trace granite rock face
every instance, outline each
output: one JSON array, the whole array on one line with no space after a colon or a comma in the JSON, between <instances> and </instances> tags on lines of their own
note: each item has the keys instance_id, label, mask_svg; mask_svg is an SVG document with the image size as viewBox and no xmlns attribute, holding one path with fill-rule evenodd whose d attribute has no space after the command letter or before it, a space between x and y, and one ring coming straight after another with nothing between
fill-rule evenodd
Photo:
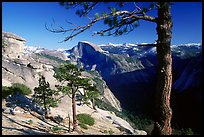
<instances>
[{"instance_id":1,"label":"granite rock face","mask_svg":"<svg viewBox=\"0 0 204 137\"><path fill-rule=\"evenodd\" d=\"M53 88L56 82L56 81L53 77L54 71L52 70L52 66L39 63L29 63L32 61L26 60L18 60L18 61L8 58L2 57L2 85L5 86L10 86L11 83L21 83L26 85L32 89L34 89L34 87L38 86L38 81L40 73L46 77L46 79L49 79L50 85Z\"/></svg>"},{"instance_id":2,"label":"granite rock face","mask_svg":"<svg viewBox=\"0 0 204 137\"><path fill-rule=\"evenodd\" d=\"M24 49L24 45L26 41L25 39L18 36L12 33L6 32L2 32L2 47L3 45L2 51L2 55L7 56L11 58L21 58L21 57L23 54Z\"/></svg>"},{"instance_id":3,"label":"granite rock face","mask_svg":"<svg viewBox=\"0 0 204 137\"><path fill-rule=\"evenodd\" d=\"M44 75L46 77L46 81L49 81L51 89L56 87L54 86L58 83L56 79L53 77L54 73L54 67L57 67L60 63L55 60L53 60L44 56L40 56L34 52L29 54L25 54L23 51L25 39L22 38L11 33L4 33L3 31L2 40L4 40L4 45L2 49L4 51L2 55L2 85L5 86L11 86L12 83L21 83L26 85L32 89L33 91L34 87L38 86L38 80L40 76L40 75ZM81 74L86 77L91 78L100 79L100 83L97 83L97 85L100 85L100 89L103 93L102 97L105 102L112 105L114 107L119 111L121 111L121 108L120 103L114 95L100 76L101 75L93 75L86 73ZM81 49L82 50L78 53L81 57L86 51L88 55L95 51L101 51L101 49L95 45L94 44L90 47L88 44L85 48L83 43L79 44L79 49ZM50 55L49 56L59 57L60 58L59 54L56 53L60 51L48 50L43 50L39 53Z\"/></svg>"}]
</instances>

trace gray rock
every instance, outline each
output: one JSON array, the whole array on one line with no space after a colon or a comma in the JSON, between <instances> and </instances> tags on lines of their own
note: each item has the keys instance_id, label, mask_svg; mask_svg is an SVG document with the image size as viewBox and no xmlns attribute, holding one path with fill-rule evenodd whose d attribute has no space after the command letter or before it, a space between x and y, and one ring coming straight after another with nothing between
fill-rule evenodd
<instances>
[{"instance_id":1,"label":"gray rock","mask_svg":"<svg viewBox=\"0 0 204 137\"><path fill-rule=\"evenodd\" d=\"M8 32L2 32L2 37L15 39L21 41L27 41L25 39L19 36L18 36L15 34Z\"/></svg>"},{"instance_id":2,"label":"gray rock","mask_svg":"<svg viewBox=\"0 0 204 137\"><path fill-rule=\"evenodd\" d=\"M11 58L21 58L22 54L23 56L24 49L24 45L26 40L12 33L6 32L2 32L2 43L3 47L2 50L2 54L3 56L7 56Z\"/></svg>"}]
</instances>

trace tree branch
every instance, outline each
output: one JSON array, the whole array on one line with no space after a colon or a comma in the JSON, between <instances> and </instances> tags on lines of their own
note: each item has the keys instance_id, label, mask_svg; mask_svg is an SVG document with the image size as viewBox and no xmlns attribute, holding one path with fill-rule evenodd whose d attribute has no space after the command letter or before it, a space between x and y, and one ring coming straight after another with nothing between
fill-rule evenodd
<instances>
[{"instance_id":1,"label":"tree branch","mask_svg":"<svg viewBox=\"0 0 204 137\"><path fill-rule=\"evenodd\" d=\"M143 16L133 15L133 19L134 18L138 20L140 19L152 22L157 23L157 18L150 16L149 16L145 14Z\"/></svg>"},{"instance_id":2,"label":"tree branch","mask_svg":"<svg viewBox=\"0 0 204 137\"><path fill-rule=\"evenodd\" d=\"M158 45L156 44L140 44L136 46L144 46L155 47Z\"/></svg>"},{"instance_id":3,"label":"tree branch","mask_svg":"<svg viewBox=\"0 0 204 137\"><path fill-rule=\"evenodd\" d=\"M74 25L76 27L69 29L64 29L61 27L58 29L49 29L45 23L46 30L56 33L64 33L71 32L71 34L63 40L65 42L80 34L91 27L92 26L97 22L101 20L107 19L108 18L112 18L117 16L117 17L121 18L119 23L116 24L112 26L105 30L102 30L98 32L96 32L92 35L98 34L102 35L106 32L116 29L114 33L110 33L110 35L113 34L118 34L117 32L119 31L122 26L130 24L130 25L136 21L139 20L144 20L157 23L157 18L150 16L149 16L145 14L140 15L138 15L142 13L134 12L136 11L131 12L124 10L120 11L116 11L115 13L110 13L104 16L101 16L94 19L93 20L89 18L85 13L85 15L90 21L91 22L83 26L79 26L75 25L74 24L67 21L67 23ZM98 3L94 3L90 9L91 9ZM133 28L134 30L134 25Z\"/></svg>"}]
</instances>

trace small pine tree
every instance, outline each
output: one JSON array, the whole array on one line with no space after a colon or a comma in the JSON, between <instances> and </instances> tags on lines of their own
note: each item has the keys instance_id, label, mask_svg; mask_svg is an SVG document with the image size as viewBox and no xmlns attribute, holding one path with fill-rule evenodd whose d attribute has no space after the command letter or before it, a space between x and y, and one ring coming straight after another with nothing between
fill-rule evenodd
<instances>
[{"instance_id":1,"label":"small pine tree","mask_svg":"<svg viewBox=\"0 0 204 137\"><path fill-rule=\"evenodd\" d=\"M79 69L74 65L70 63L68 64L65 63L61 65L57 69L56 67L54 77L62 83L66 83L67 84L60 85L56 85L56 88L65 95L67 95L72 99L72 103L73 121L73 131L76 130L77 130L77 126L76 109L76 94L80 94L82 98L83 103L88 104L88 100L92 100L98 96L99 95L98 91L94 85L93 87L90 83L90 79L86 78L82 78L81 75L80 69ZM83 93L78 89L80 89L82 88L84 89L84 93Z\"/></svg>"},{"instance_id":2,"label":"small pine tree","mask_svg":"<svg viewBox=\"0 0 204 137\"><path fill-rule=\"evenodd\" d=\"M47 83L44 76L41 76L39 79L39 87L35 87L34 90L35 92L33 96L33 101L41 106L42 105L43 105L45 118L49 117L48 116L48 108L51 107L57 107L58 99L54 98L53 95L58 95L58 92L54 90L50 89L50 86L48 81Z\"/></svg>"}]
</instances>

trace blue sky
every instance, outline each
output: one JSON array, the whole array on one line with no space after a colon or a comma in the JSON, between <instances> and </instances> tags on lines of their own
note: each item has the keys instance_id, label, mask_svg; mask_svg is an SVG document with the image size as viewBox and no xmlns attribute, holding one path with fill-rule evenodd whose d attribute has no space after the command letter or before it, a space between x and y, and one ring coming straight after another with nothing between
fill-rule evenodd
<instances>
[{"instance_id":1,"label":"blue sky","mask_svg":"<svg viewBox=\"0 0 204 137\"><path fill-rule=\"evenodd\" d=\"M69 34L63 34L51 33L45 29L45 24L49 25L52 24L54 19L56 25L60 25L66 28L71 27L70 25L66 23L66 20L74 23L79 25L83 25L84 23L88 22L88 18L81 18L76 15L73 9L68 10L63 7L57 2L2 2L2 30L5 32L11 32L16 34L26 39L27 40L26 45L31 46L38 46L50 49L64 48L69 49L76 45L80 41L89 41L96 44L117 43L143 43L141 42L153 43L157 39L156 28L156 24L150 22L144 21L140 21L140 26L138 27L132 32L127 35L123 35L118 37L110 36L112 37L102 36L92 36L91 30L100 30L105 27L102 22L95 24L93 28L67 42L59 43L61 41ZM173 24L172 44L191 43L191 42L202 43L202 2L175 2L171 8ZM149 15L156 15L156 11L152 11ZM139 3L140 6L147 5L143 3ZM103 6L99 11L103 10Z\"/></svg>"}]
</instances>

